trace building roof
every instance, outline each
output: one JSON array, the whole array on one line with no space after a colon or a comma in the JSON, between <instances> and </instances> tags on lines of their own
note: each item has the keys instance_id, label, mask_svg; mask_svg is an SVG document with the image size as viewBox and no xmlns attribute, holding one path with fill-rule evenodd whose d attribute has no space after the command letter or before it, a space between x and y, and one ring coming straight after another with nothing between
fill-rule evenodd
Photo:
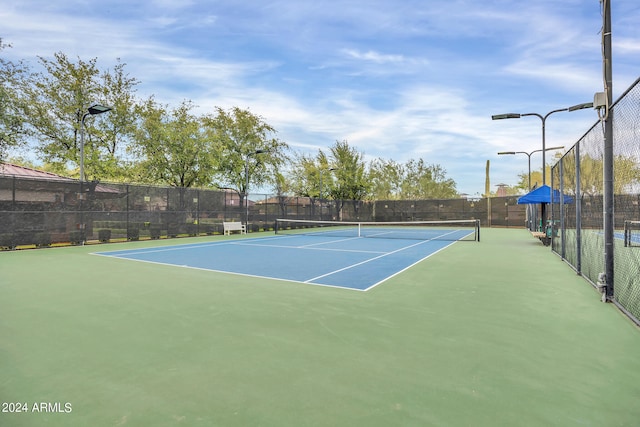
<instances>
[{"instance_id":1,"label":"building roof","mask_svg":"<svg viewBox=\"0 0 640 427\"><path fill-rule=\"evenodd\" d=\"M6 176L30 179L34 179L70 183L80 182L78 180L51 173L9 163L2 162L0 165L0 176ZM102 184L97 184L94 190L98 193L104 193L119 194L118 190Z\"/></svg>"},{"instance_id":2,"label":"building roof","mask_svg":"<svg viewBox=\"0 0 640 427\"><path fill-rule=\"evenodd\" d=\"M55 174L26 167L8 163L0 163L0 175L5 175L26 178L43 179L50 180L67 181L71 182L76 180L68 178Z\"/></svg>"}]
</instances>

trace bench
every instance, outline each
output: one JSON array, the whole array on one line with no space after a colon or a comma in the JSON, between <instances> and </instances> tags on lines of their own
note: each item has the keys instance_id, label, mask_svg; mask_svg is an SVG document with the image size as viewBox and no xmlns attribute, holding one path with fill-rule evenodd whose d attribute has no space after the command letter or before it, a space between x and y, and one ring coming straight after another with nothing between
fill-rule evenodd
<instances>
[{"instance_id":1,"label":"bench","mask_svg":"<svg viewBox=\"0 0 640 427\"><path fill-rule=\"evenodd\" d=\"M246 230L245 225L240 222L223 222L224 235L230 235L232 231L238 231L242 234L246 234Z\"/></svg>"},{"instance_id":2,"label":"bench","mask_svg":"<svg viewBox=\"0 0 640 427\"><path fill-rule=\"evenodd\" d=\"M531 233L533 237L535 237L541 240L544 245L547 246L550 244L550 238L548 238L545 232L537 231L532 231Z\"/></svg>"}]
</instances>

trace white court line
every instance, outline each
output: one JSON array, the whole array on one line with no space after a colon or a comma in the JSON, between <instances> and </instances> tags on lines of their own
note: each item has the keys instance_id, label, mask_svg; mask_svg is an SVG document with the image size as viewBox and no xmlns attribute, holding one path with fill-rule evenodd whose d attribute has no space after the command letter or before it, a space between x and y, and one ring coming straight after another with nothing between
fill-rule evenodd
<instances>
[{"instance_id":1,"label":"white court line","mask_svg":"<svg viewBox=\"0 0 640 427\"><path fill-rule=\"evenodd\" d=\"M361 237L350 237L348 238L334 240L312 244L305 245L299 246L301 247L305 247L318 246L323 245L336 243L353 240L361 239Z\"/></svg>"},{"instance_id":2,"label":"white court line","mask_svg":"<svg viewBox=\"0 0 640 427\"><path fill-rule=\"evenodd\" d=\"M381 251L374 251L358 250L327 248L322 248L312 247L313 245L292 246L282 245L249 244L249 243L233 242L234 245L242 246L263 247L293 249L314 250L318 251L341 252L363 253L380 254L384 254L387 252Z\"/></svg>"},{"instance_id":3,"label":"white court line","mask_svg":"<svg viewBox=\"0 0 640 427\"><path fill-rule=\"evenodd\" d=\"M452 241L451 243L441 248L434 252L430 253L423 258L404 268L376 283L363 290L363 291L367 291L379 285L397 275L409 269L417 264L434 255L454 244L458 241Z\"/></svg>"},{"instance_id":4,"label":"white court line","mask_svg":"<svg viewBox=\"0 0 640 427\"><path fill-rule=\"evenodd\" d=\"M195 249L203 247L215 246L227 244L245 244L251 246L265 246L269 247L272 245L252 245L244 242L252 240L262 240L279 239L289 237L305 237L303 236L276 236L243 240L223 241L218 242L177 245L151 250L144 250L145 248L132 249L128 251L116 250L90 254L94 255L119 258L128 261L133 261L161 265L222 273L248 277L261 278L296 283L302 283L315 286L320 286L353 291L365 292L375 287L393 277L408 269L457 242L453 241L448 245L428 255L412 264L374 284L364 289L354 288L346 286L333 285L320 283L313 283L313 281L384 257L428 242L437 240L442 237L460 231L456 230L433 239L423 240L411 245L389 252L350 251L354 252L377 253L382 255L380 255L344 268L303 281L294 280L277 277L257 275L214 269L168 263L131 258L126 258L126 256L159 252L171 251L185 249ZM328 244L336 242L363 238L365 237L353 237L345 239L294 247L288 246L282 246L286 248L293 248L340 251L333 249L318 249L310 247L324 244Z\"/></svg>"},{"instance_id":5,"label":"white court line","mask_svg":"<svg viewBox=\"0 0 640 427\"><path fill-rule=\"evenodd\" d=\"M306 283L328 276L332 275L336 273L350 269L355 267L375 260L410 248L423 244L428 241L421 241L415 244L401 248L391 252L383 253L384 254L369 259L337 270L328 273L309 279L304 283Z\"/></svg>"},{"instance_id":6,"label":"white court line","mask_svg":"<svg viewBox=\"0 0 640 427\"><path fill-rule=\"evenodd\" d=\"M197 249L205 247L233 244L240 241L238 240L230 240L226 241L219 241L204 243L190 243L179 245L173 245L162 247L158 247L140 248L125 250L122 249L118 250L95 252L90 254L105 256L123 256L152 253L165 252L189 249ZM264 240L280 238L282 237L270 236L272 237L265 237L248 239L245 241L252 240ZM115 255L112 253L118 253Z\"/></svg>"},{"instance_id":7,"label":"white court line","mask_svg":"<svg viewBox=\"0 0 640 427\"><path fill-rule=\"evenodd\" d=\"M394 251L383 254L355 264L327 273L307 280L306 283L316 280L359 266L367 263L384 257L390 255L397 253L410 248L424 244L424 243L432 241L432 239L426 240L398 249ZM440 236L440 237L457 232L456 230L451 232ZM393 276L392 274L383 280L384 281ZM399 273L394 273L394 275L397 274ZM406 268L402 270L403 272Z\"/></svg>"},{"instance_id":8,"label":"white court line","mask_svg":"<svg viewBox=\"0 0 640 427\"><path fill-rule=\"evenodd\" d=\"M111 257L128 262L133 261L164 266L190 269L211 272L247 277L272 280L279 281L326 287L337 289L342 289L350 291L355 291L362 292L367 290L365 289L353 288L344 286L316 283L309 283L302 281L278 277L258 275L255 274L241 273L230 271L185 265L176 264L132 258L119 257L121 256L107 255ZM107 256L99 253L93 253L92 255Z\"/></svg>"},{"instance_id":9,"label":"white court line","mask_svg":"<svg viewBox=\"0 0 640 427\"><path fill-rule=\"evenodd\" d=\"M322 242L304 245L300 245L295 247L302 248L315 246L326 245L336 243L353 240L357 240L363 238L359 236L347 237L349 238L337 239L333 238L333 240ZM298 235L286 235L282 237L294 238L315 237L308 234L300 234ZM242 241L235 241L239 243L242 243ZM327 237L332 238L332 236L326 236ZM321 237L326 237L323 234Z\"/></svg>"}]
</instances>

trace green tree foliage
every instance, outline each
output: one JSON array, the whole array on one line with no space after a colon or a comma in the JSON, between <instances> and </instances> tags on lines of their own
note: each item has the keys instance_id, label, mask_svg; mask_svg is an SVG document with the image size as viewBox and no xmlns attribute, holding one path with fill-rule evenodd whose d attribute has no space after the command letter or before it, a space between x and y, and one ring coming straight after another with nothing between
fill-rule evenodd
<instances>
[{"instance_id":1,"label":"green tree foliage","mask_svg":"<svg viewBox=\"0 0 640 427\"><path fill-rule=\"evenodd\" d=\"M405 178L405 169L403 165L393 160L389 160L378 158L371 162L369 168L369 174L372 188L370 197L374 200L387 200L400 199L402 195L403 182Z\"/></svg>"},{"instance_id":2,"label":"green tree foliage","mask_svg":"<svg viewBox=\"0 0 640 427\"><path fill-rule=\"evenodd\" d=\"M215 185L234 189L243 200L250 189L270 185L279 196L292 193L313 199L324 198L359 201L369 198L443 198L456 196L455 183L439 165L427 165L422 159L401 163L379 159L366 166L363 155L345 141L338 141L326 151L319 150L316 155L299 155L288 172L288 145L275 137L277 131L261 117L247 110L236 107L226 110L217 107L213 114L197 116L190 100L174 108L160 104L152 97L143 101L135 99L135 87L139 82L127 74L123 62L105 71L98 69L96 57L86 62L79 58L73 61L60 51L50 59L39 57L41 72L33 73L25 66L0 59L0 159L6 150L29 141L48 171L69 176L79 176L81 129L85 128L84 149L85 176L89 180L138 181L183 187ZM109 113L96 116L88 115L86 110L96 102L113 108ZM0 51L6 47L0 39Z\"/></svg>"},{"instance_id":3,"label":"green tree foliage","mask_svg":"<svg viewBox=\"0 0 640 427\"><path fill-rule=\"evenodd\" d=\"M333 166L336 179L334 185L329 189L331 197L337 200L363 200L368 193L370 188L370 182L368 178L366 166L363 153L357 151L356 147L351 147L346 140L338 141L330 148L329 163Z\"/></svg>"},{"instance_id":4,"label":"green tree foliage","mask_svg":"<svg viewBox=\"0 0 640 427\"><path fill-rule=\"evenodd\" d=\"M338 141L330 148L329 162L333 165L335 177L335 181L329 190L329 194L336 202L335 206L337 218L341 218L341 213L344 201L349 200L353 201L354 212L358 213L359 206L358 202L366 198L369 193L371 187L367 172L366 165L364 161L364 154L351 147L346 140Z\"/></svg>"},{"instance_id":5,"label":"green tree foliage","mask_svg":"<svg viewBox=\"0 0 640 427\"><path fill-rule=\"evenodd\" d=\"M307 154L299 154L295 156L288 179L286 179L293 194L298 196L309 197L311 204L311 214L315 216L316 201L329 198L335 183L333 172L336 170L329 163L327 156L322 150L318 150L315 157Z\"/></svg>"},{"instance_id":6,"label":"green tree foliage","mask_svg":"<svg viewBox=\"0 0 640 427\"><path fill-rule=\"evenodd\" d=\"M287 202L289 198L288 194L292 194L291 187L291 181L288 180L284 174L276 170L274 178L274 187L278 204L280 210L280 214L284 217L287 213Z\"/></svg>"},{"instance_id":7,"label":"green tree foliage","mask_svg":"<svg viewBox=\"0 0 640 427\"><path fill-rule=\"evenodd\" d=\"M0 161L6 159L8 150L24 144L28 135L28 128L22 113L24 102L23 92L24 86L24 77L28 72L28 68L22 63L15 64L0 57ZM0 52L10 46L3 43L0 37Z\"/></svg>"},{"instance_id":8,"label":"green tree foliage","mask_svg":"<svg viewBox=\"0 0 640 427\"><path fill-rule=\"evenodd\" d=\"M454 180L446 177L446 170L439 165L427 165L422 158L418 160L409 160L405 166L406 173L402 188L402 194L404 199L442 199L457 197L456 185Z\"/></svg>"},{"instance_id":9,"label":"green tree foliage","mask_svg":"<svg viewBox=\"0 0 640 427\"><path fill-rule=\"evenodd\" d=\"M215 178L221 187L234 189L243 198L249 191L252 185L258 187L265 184L278 185L276 181L277 173L285 162L287 158L288 145L275 137L276 130L261 117L247 110L235 107L227 111L218 107L215 115L209 115L203 118L203 123L209 140L215 141L219 151L217 155L219 164Z\"/></svg>"},{"instance_id":10,"label":"green tree foliage","mask_svg":"<svg viewBox=\"0 0 640 427\"><path fill-rule=\"evenodd\" d=\"M290 175L291 188L296 195L307 197L312 199L326 198L331 191L334 181L332 173L334 168L329 165L329 161L326 155L322 150L318 150L315 157L307 154L298 154L294 159Z\"/></svg>"},{"instance_id":11,"label":"green tree foliage","mask_svg":"<svg viewBox=\"0 0 640 427\"><path fill-rule=\"evenodd\" d=\"M614 194L625 194L635 192L633 189L640 183L640 163L633 157L621 155L614 155L613 165L615 173L614 186ZM603 159L594 157L588 154L580 155L580 179L581 193L592 196L603 194ZM562 161L566 171L571 171L571 173L563 173L563 178L564 192L568 194L575 194L576 184L576 162L574 156L565 156Z\"/></svg>"},{"instance_id":12,"label":"green tree foliage","mask_svg":"<svg viewBox=\"0 0 640 427\"><path fill-rule=\"evenodd\" d=\"M97 99L100 91L97 79L99 72L96 66L96 58L87 62L80 60L76 63L71 62L63 53L55 53L55 60L49 60L40 56L40 62L45 71L33 74L29 90L29 104L25 112L41 143L39 149L45 161L64 164L68 162L79 164L80 138L80 128L83 115L88 107ZM90 146L95 133L88 120L85 137L86 148Z\"/></svg>"},{"instance_id":13,"label":"green tree foliage","mask_svg":"<svg viewBox=\"0 0 640 427\"><path fill-rule=\"evenodd\" d=\"M613 160L615 173L614 186L614 194L629 194L636 193L638 186L640 183L640 160L631 156L619 155L615 155Z\"/></svg>"},{"instance_id":14,"label":"green tree foliage","mask_svg":"<svg viewBox=\"0 0 640 427\"><path fill-rule=\"evenodd\" d=\"M205 186L210 185L216 166L216 152L218 148L208 137L208 133L203 126L202 120L191 112L194 107L190 102L185 101L175 109L171 109L167 106L158 104L154 99L150 98L136 109L136 114L139 119L135 145L132 150L141 159L137 169L138 173L138 180L145 182L166 184L171 186L180 187Z\"/></svg>"},{"instance_id":15,"label":"green tree foliage","mask_svg":"<svg viewBox=\"0 0 640 427\"><path fill-rule=\"evenodd\" d=\"M136 79L128 78L124 72L124 64L118 65L113 72L109 71L101 74L96 64L98 59L71 61L64 53L55 53L54 59L38 58L45 71L31 74L27 88L28 102L24 109L24 114L40 143L38 150L43 160L64 169L68 163L79 165L80 159L81 125L89 106L97 103L108 105L112 102L114 109L107 114L96 116L85 116L85 173L88 179L112 179L122 173L117 167L123 165L121 156L125 152L117 145L125 139L121 138L132 133L133 88L137 83Z\"/></svg>"},{"instance_id":16,"label":"green tree foliage","mask_svg":"<svg viewBox=\"0 0 640 427\"><path fill-rule=\"evenodd\" d=\"M422 159L410 160L403 164L390 160L379 158L372 160L367 167L364 161L364 155L349 145L347 141L337 141L330 149L328 156L320 149L315 157L304 154L298 155L294 162L290 176L292 183L291 187L295 194L309 197L313 200L321 195L338 200L354 200L433 199L458 197L454 180L446 177L446 172L440 165L427 165Z\"/></svg>"},{"instance_id":17,"label":"green tree foliage","mask_svg":"<svg viewBox=\"0 0 640 427\"><path fill-rule=\"evenodd\" d=\"M518 189L520 193L525 193L529 192L530 188L529 187L529 173L527 172L517 174L518 180L517 184L513 187ZM532 187L535 183L536 182L532 181L531 183Z\"/></svg>"},{"instance_id":18,"label":"green tree foliage","mask_svg":"<svg viewBox=\"0 0 640 427\"><path fill-rule=\"evenodd\" d=\"M95 123L99 135L105 135L103 139L97 140L98 144L89 144L88 151L86 146L84 153L88 154L89 160L85 162L89 167L90 172L94 167L96 176L112 180L131 179L132 162L129 158L130 147L135 144L134 136L137 130L137 119L135 111L137 100L135 96L135 86L140 82L136 79L131 77L125 72L125 63L118 63L113 70L108 70L102 73L101 97L112 110Z\"/></svg>"},{"instance_id":19,"label":"green tree foliage","mask_svg":"<svg viewBox=\"0 0 640 427\"><path fill-rule=\"evenodd\" d=\"M443 199L457 197L456 185L454 180L446 177L446 171L439 165L427 165L422 158L417 160L412 159L403 164L398 163L392 160L377 159L371 162L369 174L372 185L371 197L376 200L393 199L415 200L420 199Z\"/></svg>"},{"instance_id":20,"label":"green tree foliage","mask_svg":"<svg viewBox=\"0 0 640 427\"><path fill-rule=\"evenodd\" d=\"M530 171L530 177L529 176L529 172L524 172L518 175L518 184L514 187L521 190L522 193L526 193L530 191L530 188L539 188L543 183L542 168ZM545 185L551 186L552 167L548 163L545 167ZM559 151L555 151L552 157L555 159L554 163L563 157L563 153ZM531 186L529 186L529 178L530 178Z\"/></svg>"}]
</instances>

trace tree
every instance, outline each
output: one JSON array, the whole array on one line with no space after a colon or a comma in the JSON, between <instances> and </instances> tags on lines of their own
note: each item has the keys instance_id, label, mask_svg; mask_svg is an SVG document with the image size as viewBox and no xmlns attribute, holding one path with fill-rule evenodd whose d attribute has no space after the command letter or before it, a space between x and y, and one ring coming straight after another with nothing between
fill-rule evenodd
<instances>
[{"instance_id":1,"label":"tree","mask_svg":"<svg viewBox=\"0 0 640 427\"><path fill-rule=\"evenodd\" d=\"M243 205L251 185L259 186L265 184L277 185L276 174L287 158L288 144L275 138L276 130L261 117L241 108L235 107L227 111L217 106L215 115L208 115L202 120L209 140L215 141L219 148L218 157L218 169L215 177L220 183L220 187L231 188L237 192Z\"/></svg>"},{"instance_id":2,"label":"tree","mask_svg":"<svg viewBox=\"0 0 640 427\"><path fill-rule=\"evenodd\" d=\"M100 144L90 144L85 147L85 153L88 157L89 170L95 169L95 175L114 180L131 179L131 162L125 160L130 147L135 144L134 137L136 132L137 122L135 111L137 101L135 97L135 86L139 83L137 79L133 78L126 74L124 68L126 64L118 63L113 70L103 71L101 88L102 94L100 99L104 99L107 105L112 108L105 120L98 120L97 127L99 134L105 135L105 139L99 140Z\"/></svg>"},{"instance_id":3,"label":"tree","mask_svg":"<svg viewBox=\"0 0 640 427\"><path fill-rule=\"evenodd\" d=\"M291 188L296 195L305 197L309 197L312 211L310 215L315 216L316 199L321 199L320 203L330 195L333 184L333 176L331 173L334 169L330 164L326 155L322 150L318 150L315 157L305 154L298 154L294 159L289 179Z\"/></svg>"},{"instance_id":4,"label":"tree","mask_svg":"<svg viewBox=\"0 0 640 427\"><path fill-rule=\"evenodd\" d=\"M369 192L370 188L370 184L366 170L366 165L364 161L364 154L359 152L354 148L349 146L347 140L337 141L330 149L329 163L333 165L336 179L335 183L330 189L330 195L336 202L336 213L338 218L340 218L343 205L346 200L352 200L357 215L359 205L358 202L364 199Z\"/></svg>"},{"instance_id":5,"label":"tree","mask_svg":"<svg viewBox=\"0 0 640 427\"><path fill-rule=\"evenodd\" d=\"M124 75L124 64L119 64L113 72L108 71L101 74L97 66L97 59L71 61L64 53L56 53L53 60L38 57L45 71L30 75L27 87L28 102L24 107L23 112L40 143L37 150L44 161L65 170L68 163L79 165L80 161L81 128L83 119L89 106L99 103L113 107L112 111L107 114L94 117L87 116L85 122L85 169L88 179L107 179L116 177L122 173L116 168L125 148L119 149L118 144L125 139L121 137L132 134L133 112L132 90L137 81Z\"/></svg>"},{"instance_id":6,"label":"tree","mask_svg":"<svg viewBox=\"0 0 640 427\"><path fill-rule=\"evenodd\" d=\"M369 175L372 187L370 196L374 200L391 200L401 198L403 182L405 178L405 170L403 165L398 163L393 160L389 160L378 158L371 162L369 168Z\"/></svg>"},{"instance_id":7,"label":"tree","mask_svg":"<svg viewBox=\"0 0 640 427\"><path fill-rule=\"evenodd\" d=\"M371 196L375 199L441 199L457 197L456 184L452 179L446 177L446 172L439 164L427 165L423 159L411 159L404 164L400 164L392 160L376 159L370 164L369 177L372 184Z\"/></svg>"},{"instance_id":8,"label":"tree","mask_svg":"<svg viewBox=\"0 0 640 427\"><path fill-rule=\"evenodd\" d=\"M331 191L333 184L333 179L331 173L335 168L330 164L326 154L322 150L318 150L315 157L305 154L299 154L294 158L291 173L291 187L296 195L308 197L312 199L321 198L326 198Z\"/></svg>"},{"instance_id":9,"label":"tree","mask_svg":"<svg viewBox=\"0 0 640 427\"><path fill-rule=\"evenodd\" d=\"M276 196L281 216L284 217L287 215L286 208L287 207L288 195L290 193L290 189L291 181L288 180L285 175L280 172L276 170L275 177L275 182L274 187L276 192Z\"/></svg>"},{"instance_id":10,"label":"tree","mask_svg":"<svg viewBox=\"0 0 640 427\"><path fill-rule=\"evenodd\" d=\"M446 177L446 170L439 165L426 165L423 159L415 160L412 159L407 162L405 166L406 171L402 186L402 199L440 199L453 198L457 196L456 185L454 180Z\"/></svg>"},{"instance_id":11,"label":"tree","mask_svg":"<svg viewBox=\"0 0 640 427\"><path fill-rule=\"evenodd\" d=\"M15 64L0 57L0 162L5 159L9 150L24 144L28 135L28 128L26 124L24 115L22 114L24 99L22 82L24 81L24 77L28 72L28 68L22 63ZM3 43L0 37L0 51L10 46Z\"/></svg>"},{"instance_id":12,"label":"tree","mask_svg":"<svg viewBox=\"0 0 640 427\"><path fill-rule=\"evenodd\" d=\"M210 140L201 118L195 116L190 112L194 107L192 103L184 100L180 106L172 110L168 106L158 104L152 97L136 108L136 113L139 118L138 129L136 133L136 144L133 150L141 159L138 169L138 176L140 181L155 183L160 182L171 186L185 188L195 186L205 186L210 185L216 166L216 153L219 148L214 141Z\"/></svg>"},{"instance_id":13,"label":"tree","mask_svg":"<svg viewBox=\"0 0 640 427\"><path fill-rule=\"evenodd\" d=\"M97 82L99 71L96 66L96 58L86 62L79 60L77 64L72 63L63 53L56 53L53 61L39 56L40 62L46 72L32 74L29 88L29 104L25 112L41 144L38 149L45 161L63 166L69 161L79 166L80 136L80 128L85 108L98 99L99 89ZM89 145L95 133L87 121L85 142Z\"/></svg>"},{"instance_id":14,"label":"tree","mask_svg":"<svg viewBox=\"0 0 640 427\"><path fill-rule=\"evenodd\" d=\"M614 188L614 194L626 194L636 192L632 189L640 183L640 165L634 157L619 154L614 156L613 165L615 173ZM603 194L603 161L602 157L594 157L588 154L584 154L580 156L579 164L580 182L581 193L591 196L599 195ZM575 156L565 156L562 161L564 169L568 172L563 173L563 182L564 192L568 194L575 194L576 184L576 166Z\"/></svg>"}]
</instances>

